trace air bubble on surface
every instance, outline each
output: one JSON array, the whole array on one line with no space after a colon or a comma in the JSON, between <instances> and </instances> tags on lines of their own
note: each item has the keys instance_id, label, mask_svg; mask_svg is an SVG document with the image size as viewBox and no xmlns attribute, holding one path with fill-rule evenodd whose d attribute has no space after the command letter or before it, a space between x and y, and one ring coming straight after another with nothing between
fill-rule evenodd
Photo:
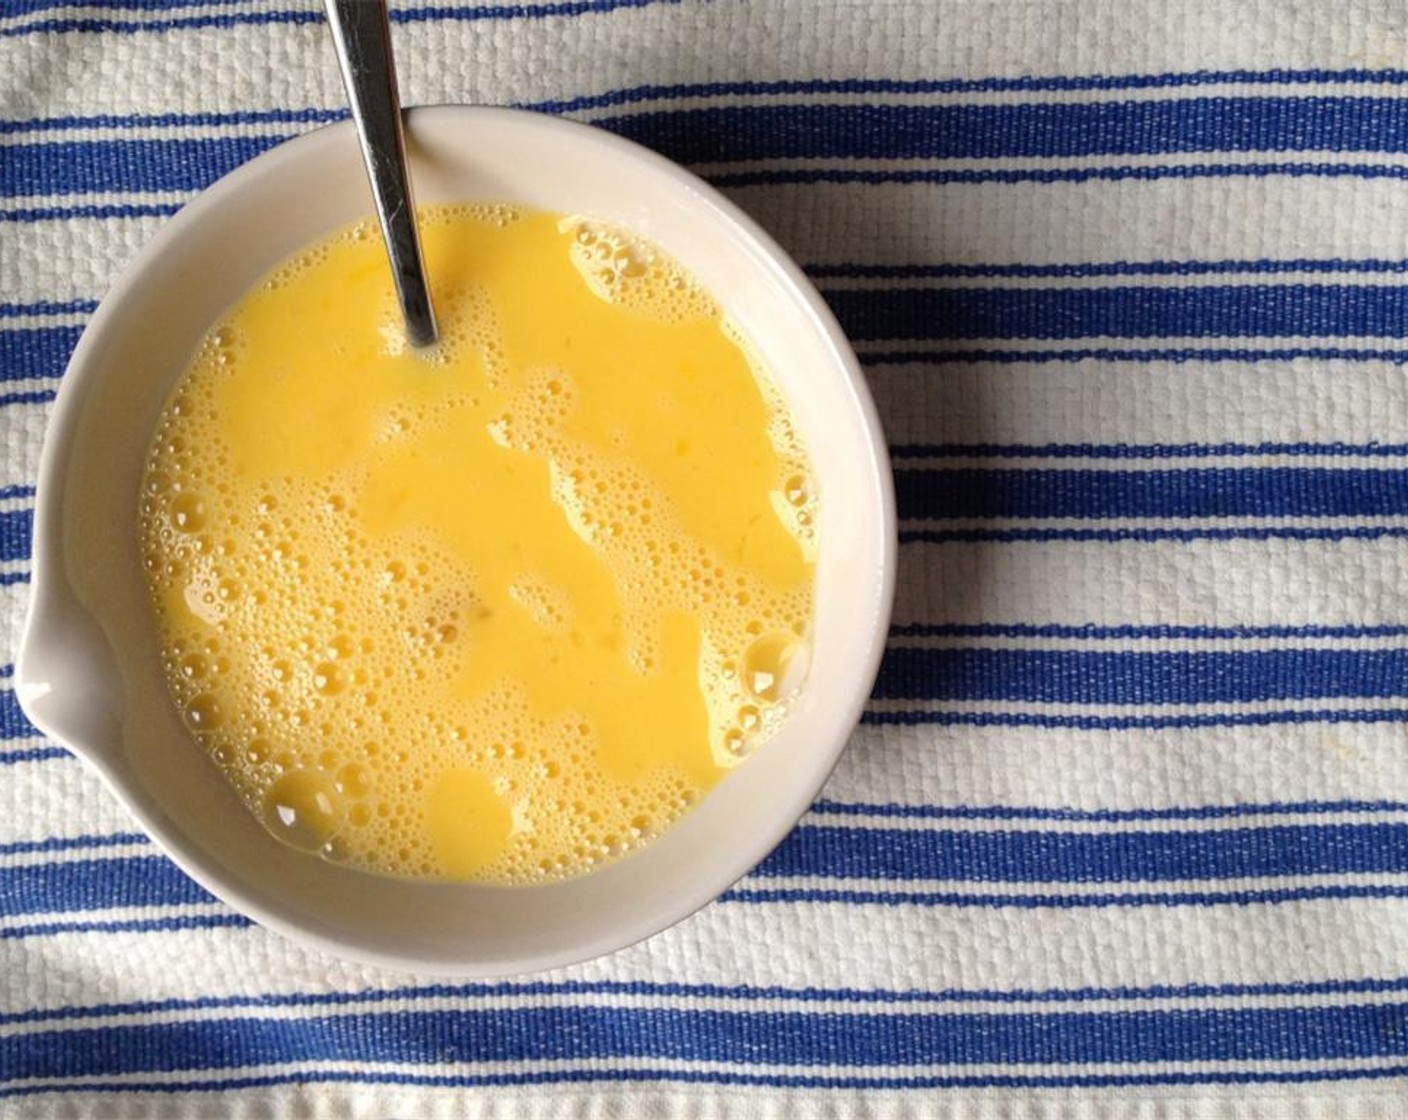
<instances>
[{"instance_id":1,"label":"air bubble on surface","mask_svg":"<svg viewBox=\"0 0 1408 1120\"><path fill-rule=\"evenodd\" d=\"M299 769L282 776L273 783L263 798L263 817L266 825L276 837L291 846L305 851L316 852L329 842L343 822L342 800L331 780L319 771Z\"/></svg>"}]
</instances>

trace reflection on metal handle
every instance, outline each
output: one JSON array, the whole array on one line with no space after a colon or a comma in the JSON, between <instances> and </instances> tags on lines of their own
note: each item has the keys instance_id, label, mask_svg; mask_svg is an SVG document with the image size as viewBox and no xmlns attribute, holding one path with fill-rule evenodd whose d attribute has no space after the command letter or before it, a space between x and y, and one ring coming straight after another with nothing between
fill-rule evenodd
<instances>
[{"instance_id":1,"label":"reflection on metal handle","mask_svg":"<svg viewBox=\"0 0 1408 1120\"><path fill-rule=\"evenodd\" d=\"M410 343L418 347L435 343L437 330L427 285L406 165L402 122L385 0L325 0L343 79L355 120Z\"/></svg>"}]
</instances>

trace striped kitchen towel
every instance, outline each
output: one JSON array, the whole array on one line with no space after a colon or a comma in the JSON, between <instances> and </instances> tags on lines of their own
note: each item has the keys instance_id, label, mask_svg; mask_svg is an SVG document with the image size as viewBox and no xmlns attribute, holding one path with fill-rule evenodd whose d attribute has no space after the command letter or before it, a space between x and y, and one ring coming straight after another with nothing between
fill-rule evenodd
<instances>
[{"instance_id":1,"label":"striped kitchen towel","mask_svg":"<svg viewBox=\"0 0 1408 1120\"><path fill-rule=\"evenodd\" d=\"M154 849L85 767L27 726L0 669L0 1116L619 1117L1398 1117L1408 1115L1408 25L1404 0L515 0L392 0L405 101L522 104L591 121L662 151L717 183L776 236L819 283L859 350L892 441L902 532L899 591L889 652L864 722L822 799L775 853L724 898L677 928L606 960L504 983L450 983L378 972L294 947L215 903ZM197 189L281 140L345 115L317 0L0 0L0 661L10 662L26 598L36 460L54 391L85 320L124 263Z\"/></svg>"}]
</instances>

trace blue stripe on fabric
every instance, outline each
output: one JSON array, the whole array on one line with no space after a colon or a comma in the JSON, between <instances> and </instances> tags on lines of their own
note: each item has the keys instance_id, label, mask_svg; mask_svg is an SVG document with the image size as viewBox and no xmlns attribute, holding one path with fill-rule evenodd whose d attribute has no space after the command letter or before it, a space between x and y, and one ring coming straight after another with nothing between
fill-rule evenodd
<instances>
[{"instance_id":1,"label":"blue stripe on fabric","mask_svg":"<svg viewBox=\"0 0 1408 1120\"><path fill-rule=\"evenodd\" d=\"M39 840L16 841L0 844L0 856L49 852L68 851L79 849L98 849L124 845L149 843L148 836L139 832L119 832L115 833L66 837L52 837Z\"/></svg>"},{"instance_id":2,"label":"blue stripe on fabric","mask_svg":"<svg viewBox=\"0 0 1408 1120\"><path fill-rule=\"evenodd\" d=\"M1288 457L1384 458L1408 456L1408 443L1292 442L1265 441L1258 443L1235 442L1166 444L1158 443L1129 443L1107 444L1085 443L1008 444L990 443L907 443L890 445L889 452L898 469L905 469L905 460L924 458L1075 458L1152 461L1167 459L1186 459L1283 456Z\"/></svg>"},{"instance_id":3,"label":"blue stripe on fabric","mask_svg":"<svg viewBox=\"0 0 1408 1120\"><path fill-rule=\"evenodd\" d=\"M918 351L890 351L859 354L860 363L869 367L903 365L1041 364L1097 361L1145 364L1154 362L1189 363L1292 361L1297 360L1408 363L1408 350L1388 348L1365 348L1323 346L1268 348L1238 347L1155 347L1133 348L1092 347L1043 350L997 349L991 348Z\"/></svg>"},{"instance_id":4,"label":"blue stripe on fabric","mask_svg":"<svg viewBox=\"0 0 1408 1120\"><path fill-rule=\"evenodd\" d=\"M866 725L1008 727L1022 727L1100 731L1153 730L1185 730L1214 727L1272 726L1285 724L1390 723L1408 723L1408 710L1389 708L1363 709L1303 709L1174 715L1095 716L1052 713L933 710L929 711L865 711L860 721Z\"/></svg>"},{"instance_id":5,"label":"blue stripe on fabric","mask_svg":"<svg viewBox=\"0 0 1408 1120\"><path fill-rule=\"evenodd\" d=\"M843 815L949 820L997 820L1119 823L1176 820L1216 820L1252 816L1299 815L1355 813L1408 813L1408 801L1378 800L1373 801L1355 800L1248 803L1157 808L1085 810L1061 807L991 805L987 806L840 802L822 798L812 806L812 812Z\"/></svg>"},{"instance_id":6,"label":"blue stripe on fabric","mask_svg":"<svg viewBox=\"0 0 1408 1120\"><path fill-rule=\"evenodd\" d=\"M232 914L178 915L151 918L90 921L46 921L24 925L0 927L0 940L20 940L33 937L53 937L66 934L119 933L152 933L202 929L251 928L255 923L241 915Z\"/></svg>"},{"instance_id":7,"label":"blue stripe on fabric","mask_svg":"<svg viewBox=\"0 0 1408 1120\"><path fill-rule=\"evenodd\" d=\"M807 264L804 270L815 279L1034 278L1086 278L1140 276L1193 276L1230 274L1271 275L1290 273L1365 274L1408 273L1408 260L1373 258L1297 258L1289 259L1159 260L1033 264L959 263L864 264L858 263Z\"/></svg>"},{"instance_id":8,"label":"blue stripe on fabric","mask_svg":"<svg viewBox=\"0 0 1408 1120\"><path fill-rule=\"evenodd\" d=\"M51 390L43 390L34 392L14 393L0 393L0 407L22 404L50 403L56 398L56 392ZM26 573L18 575L0 575L0 584L27 581L29 577Z\"/></svg>"},{"instance_id":9,"label":"blue stripe on fabric","mask_svg":"<svg viewBox=\"0 0 1408 1120\"><path fill-rule=\"evenodd\" d=\"M992 909L1084 909L1164 907L1207 907L1273 905L1320 901L1408 899L1408 886L1371 884L1367 885L1322 885L1282 889L1219 891L1148 891L1092 894L1032 893L975 893L809 888L734 888L720 896L719 902L746 905L783 905L806 904L861 906L914 906ZM0 941L64 934L92 934L251 927L255 923L234 912L129 919L49 920L0 928Z\"/></svg>"},{"instance_id":10,"label":"blue stripe on fabric","mask_svg":"<svg viewBox=\"0 0 1408 1120\"><path fill-rule=\"evenodd\" d=\"M65 221L75 219L95 219L106 220L120 218L163 217L174 215L182 208L180 203L166 204L118 204L86 205L66 207L41 207L0 210L0 223L35 223L47 221Z\"/></svg>"},{"instance_id":11,"label":"blue stripe on fabric","mask_svg":"<svg viewBox=\"0 0 1408 1120\"><path fill-rule=\"evenodd\" d=\"M1148 1086L1243 1085L1337 1083L1394 1079L1408 1074L1408 1065L1376 1066L1281 1071L1216 1069L1125 1074L1030 1075L1017 1074L882 1076L752 1074L720 1071L684 1071L672 1068L591 1069L479 1074L418 1074L313 1070L275 1075L204 1078L146 1083L73 1080L18 1088L0 1086L0 1098L39 1096L54 1093L153 1094L207 1093L314 1083L387 1086L456 1087L640 1083L874 1090L898 1089L1031 1088L1118 1088Z\"/></svg>"},{"instance_id":12,"label":"blue stripe on fabric","mask_svg":"<svg viewBox=\"0 0 1408 1120\"><path fill-rule=\"evenodd\" d=\"M152 139L57 142L17 145L6 148L6 159L0 162L0 196L11 197L87 193L199 190L286 138L278 136L229 136L214 138Z\"/></svg>"},{"instance_id":13,"label":"blue stripe on fabric","mask_svg":"<svg viewBox=\"0 0 1408 1120\"><path fill-rule=\"evenodd\" d=\"M1273 162L1269 163L1215 163L1007 169L900 169L792 168L721 172L707 176L713 185L722 189L785 185L848 184L880 185L887 184L974 185L1036 183L1040 184L1161 180L1166 179L1304 177L1325 178L1408 179L1408 166L1366 163Z\"/></svg>"},{"instance_id":14,"label":"blue stripe on fabric","mask_svg":"<svg viewBox=\"0 0 1408 1120\"><path fill-rule=\"evenodd\" d=\"M1128 286L1088 288L966 288L830 289L822 292L850 338L857 341L890 341L1031 339L1059 341L1099 337L1126 339L1197 337L1206 339L1361 336L1389 338L1408 338L1408 286L1295 283L1172 287Z\"/></svg>"},{"instance_id":15,"label":"blue stripe on fabric","mask_svg":"<svg viewBox=\"0 0 1408 1120\"><path fill-rule=\"evenodd\" d=\"M1093 624L908 623L892 625L890 633L896 637L980 637L1108 640L1112 639L1253 640L1291 638L1376 638L1408 636L1408 625L1398 624L1368 625L1329 625L1211 626L1158 624L1101 626Z\"/></svg>"},{"instance_id":16,"label":"blue stripe on fabric","mask_svg":"<svg viewBox=\"0 0 1408 1120\"><path fill-rule=\"evenodd\" d=\"M1399 99L1367 96L1191 97L1180 99L1082 103L1040 101L988 105L808 104L725 106L644 112L600 121L601 126L637 140L683 163L714 163L790 159L1033 159L1227 152L1408 152L1408 122Z\"/></svg>"},{"instance_id":17,"label":"blue stripe on fabric","mask_svg":"<svg viewBox=\"0 0 1408 1120\"><path fill-rule=\"evenodd\" d=\"M1081 528L943 529L904 529L899 532L900 544L928 543L1043 542L1108 543L1173 541L1187 543L1203 540L1256 540L1332 541L1401 539L1408 536L1408 527L1392 526L1336 526L1314 527L1288 526L1251 526L1234 528L1129 528L1107 529Z\"/></svg>"},{"instance_id":18,"label":"blue stripe on fabric","mask_svg":"<svg viewBox=\"0 0 1408 1120\"><path fill-rule=\"evenodd\" d=\"M816 904L947 907L951 908L1072 909L1119 907L1205 907L1267 905L1303 902L1408 898L1408 886L1377 885L1331 885L1261 890L1105 893L1093 894L979 894L950 892L807 888L734 888L721 897L725 901L748 904Z\"/></svg>"},{"instance_id":19,"label":"blue stripe on fabric","mask_svg":"<svg viewBox=\"0 0 1408 1120\"><path fill-rule=\"evenodd\" d=\"M1007 805L946 805L858 802L841 802L822 798L811 806L812 813L872 818L1020 822L1042 821L1121 824L1130 822L1151 823L1170 821L1216 821L1250 817L1387 814L1408 814L1408 801L1347 799L1324 801L1256 802L1129 809L1082 809L1067 807ZM12 842L0 846L0 855L108 848L149 842L145 834L138 832L119 832Z\"/></svg>"},{"instance_id":20,"label":"blue stripe on fabric","mask_svg":"<svg viewBox=\"0 0 1408 1120\"><path fill-rule=\"evenodd\" d=\"M799 877L890 882L962 882L1020 884L1124 884L1402 873L1408 870L1408 825L1394 823L1276 825L1199 831L1183 830L1077 833L1030 829L983 830L855 828L806 824L795 829L754 872L755 879ZM0 912L8 915L85 912L123 907L163 907L212 902L212 897L163 856L155 853L65 860L0 868ZM1145 891L1094 895L1110 905L1138 904Z\"/></svg>"},{"instance_id":21,"label":"blue stripe on fabric","mask_svg":"<svg viewBox=\"0 0 1408 1120\"><path fill-rule=\"evenodd\" d=\"M99 302L82 298L65 301L53 301L47 300L30 303L0 303L0 318L9 318L27 316L59 315L73 313L88 313L96 310Z\"/></svg>"},{"instance_id":22,"label":"blue stripe on fabric","mask_svg":"<svg viewBox=\"0 0 1408 1120\"><path fill-rule=\"evenodd\" d=\"M1395 98L1201 98L1173 101L952 106L821 104L753 105L653 111L602 119L598 125L688 165L770 161L780 159L1004 159L1232 152L1408 152L1408 124ZM112 191L195 190L285 138L265 135L211 138L87 140L12 146L0 168L0 197ZM1269 167L1283 168L1275 173L1405 175L1408 170L1394 165L1282 163L1267 164L993 168L762 168L721 174L715 182L734 186L773 182L1008 182L1267 173Z\"/></svg>"},{"instance_id":23,"label":"blue stripe on fabric","mask_svg":"<svg viewBox=\"0 0 1408 1120\"><path fill-rule=\"evenodd\" d=\"M23 509L0 512L0 561L27 560L31 555L33 513L31 509Z\"/></svg>"},{"instance_id":24,"label":"blue stripe on fabric","mask_svg":"<svg viewBox=\"0 0 1408 1120\"><path fill-rule=\"evenodd\" d=\"M82 17L42 18L30 23L0 28L0 39L75 33L102 34L162 33L177 30L189 30L210 28L225 29L247 24L277 24L306 25L324 21L321 12L306 10L295 11L274 10L259 12L239 12L160 19L146 21L106 17Z\"/></svg>"},{"instance_id":25,"label":"blue stripe on fabric","mask_svg":"<svg viewBox=\"0 0 1408 1120\"><path fill-rule=\"evenodd\" d=\"M8 688L0 689L0 740L13 740L37 737L39 733L29 722L21 710L15 690ZM0 764L10 761L29 761L33 758L17 758L12 754L0 754ZM18 752L33 756L34 752ZM57 751L61 755L67 755L66 751ZM50 748L39 748L45 752Z\"/></svg>"},{"instance_id":26,"label":"blue stripe on fabric","mask_svg":"<svg viewBox=\"0 0 1408 1120\"><path fill-rule=\"evenodd\" d=\"M977 831L863 828L805 824L795 828L753 873L755 877L808 877L894 881L988 882L1022 884L1162 882L1407 872L1408 868L1408 824L1306 824L1200 830L1097 832L1001 829Z\"/></svg>"},{"instance_id":27,"label":"blue stripe on fabric","mask_svg":"<svg viewBox=\"0 0 1408 1120\"><path fill-rule=\"evenodd\" d=\"M16 328L0 330L0 387L6 381L41 378L60 378L83 330L80 326Z\"/></svg>"},{"instance_id":28,"label":"blue stripe on fabric","mask_svg":"<svg viewBox=\"0 0 1408 1120\"><path fill-rule=\"evenodd\" d=\"M321 10L265 10L198 15L147 21L89 17L43 19L29 24L0 29L0 38L39 34L73 33L134 34L210 28L226 29L242 25L282 24L305 25L324 22ZM389 13L392 23L437 22L476 22L484 20L528 20L589 15L662 4L678 4L682 0L559 0L535 5L514 4L438 5L416 9L392 8Z\"/></svg>"},{"instance_id":29,"label":"blue stripe on fabric","mask_svg":"<svg viewBox=\"0 0 1408 1120\"><path fill-rule=\"evenodd\" d=\"M260 110L145 113L68 115L18 120L0 120L0 135L33 132L46 132L93 128L203 127L248 124L281 123L327 123L348 118L350 114L346 108L306 108L302 109L272 109Z\"/></svg>"},{"instance_id":30,"label":"blue stripe on fabric","mask_svg":"<svg viewBox=\"0 0 1408 1120\"><path fill-rule=\"evenodd\" d=\"M69 760L75 757L65 749L54 747L38 747L10 750L0 748L0 766L52 760ZM3 738L12 738L21 737L4 734ZM36 733L30 730L31 735Z\"/></svg>"},{"instance_id":31,"label":"blue stripe on fabric","mask_svg":"<svg viewBox=\"0 0 1408 1120\"><path fill-rule=\"evenodd\" d=\"M159 999L94 1005L71 1005L0 1014L0 1026L109 1017L233 1009L346 1007L387 1001L575 995L670 997L680 999L720 999L896 1005L911 1003L951 1003L1048 1004L1148 1000L1380 994L1408 991L1408 977L1368 978L1363 979L1252 984L1196 984L1129 987L1050 989L870 989L700 984L641 981L514 981L427 984L345 991L266 993L258 995Z\"/></svg>"},{"instance_id":32,"label":"blue stripe on fabric","mask_svg":"<svg viewBox=\"0 0 1408 1120\"><path fill-rule=\"evenodd\" d=\"M534 4L499 3L455 4L430 4L420 7L391 8L390 18L393 23L442 22L475 22L485 20L526 20L608 13L621 9L635 9L661 5L678 6L684 0L551 0Z\"/></svg>"},{"instance_id":33,"label":"blue stripe on fabric","mask_svg":"<svg viewBox=\"0 0 1408 1120\"><path fill-rule=\"evenodd\" d=\"M1057 704L1114 705L1224 704L1354 697L1408 697L1408 649L1335 649L1303 648L1239 651L1070 650L891 647L886 650L872 696L879 699L1025 702Z\"/></svg>"},{"instance_id":34,"label":"blue stripe on fabric","mask_svg":"<svg viewBox=\"0 0 1408 1120\"><path fill-rule=\"evenodd\" d=\"M522 107L560 113L670 99L809 94L891 94L1077 91L1103 91L1123 89L1190 88L1213 84L1247 85L1260 84L1365 83L1402 84L1408 80L1408 70L1372 70L1242 71L1200 71L1141 75L949 79L829 79L722 82L675 85L645 85L596 94L526 103Z\"/></svg>"},{"instance_id":35,"label":"blue stripe on fabric","mask_svg":"<svg viewBox=\"0 0 1408 1120\"><path fill-rule=\"evenodd\" d=\"M1127 518L1317 517L1381 517L1408 514L1408 469L1390 469L1277 467L1237 467L1127 470L1109 469L914 469L895 472L897 510L902 519L926 520L1024 518L1101 520Z\"/></svg>"},{"instance_id":36,"label":"blue stripe on fabric","mask_svg":"<svg viewBox=\"0 0 1408 1120\"><path fill-rule=\"evenodd\" d=\"M0 1097L28 1097L60 1092L76 1092L171 1095L192 1092L210 1093L311 1083L432 1087L472 1087L625 1083L710 1085L869 1090L903 1089L1026 1088L1115 1088L1149 1086L1241 1085L1337 1083L1398 1078L1408 1074L1408 1065L1376 1066L1280 1071L1211 1069L1192 1072L1164 1071L1150 1073L1043 1075L1017 1074L878 1076L761 1074L638 1068L610 1070L587 1068L576 1070L470 1074L419 1074L309 1070L277 1075L206 1078L134 1084L130 1081L71 1081L18 1088L0 1087Z\"/></svg>"},{"instance_id":37,"label":"blue stripe on fabric","mask_svg":"<svg viewBox=\"0 0 1408 1120\"><path fill-rule=\"evenodd\" d=\"M78 912L130 907L157 907L213 902L214 898L164 856L154 854L116 858L96 858L0 868L0 915L45 914L58 911Z\"/></svg>"},{"instance_id":38,"label":"blue stripe on fabric","mask_svg":"<svg viewBox=\"0 0 1408 1120\"><path fill-rule=\"evenodd\" d=\"M110 10L147 12L154 11L169 11L185 8L220 8L242 3L247 0L101 0L101 7ZM9 19L32 15L51 10L95 5L89 0L86 5L83 0L6 0L6 8L0 17Z\"/></svg>"},{"instance_id":39,"label":"blue stripe on fabric","mask_svg":"<svg viewBox=\"0 0 1408 1120\"><path fill-rule=\"evenodd\" d=\"M24 1070L29 1078L70 1078L132 1071L231 1068L297 1061L387 1059L435 1065L447 1050L463 1061L567 1060L614 1056L817 1066L1109 1062L1146 1060L1273 1059L1374 1056L1400 1053L1403 1007L1393 1005L1369 1008L1298 1009L1042 1015L844 1016L844 1033L821 1030L805 1016L771 1013L632 1010L597 1008L523 1008L510 1011L404 1012L298 1021L247 1020L107 1028L104 1032L83 1031L17 1036L0 1041L1 1068Z\"/></svg>"},{"instance_id":40,"label":"blue stripe on fabric","mask_svg":"<svg viewBox=\"0 0 1408 1120\"><path fill-rule=\"evenodd\" d=\"M1408 813L1408 802L1387 800L1353 800L1223 804L1140 809L1081 809L1062 807L1006 805L949 805L843 802L821 799L812 805L812 813L870 818L1019 822L1096 823L1110 824L1232 820L1249 817ZM150 843L144 833L119 832L12 842L0 846L0 855L24 854L106 848Z\"/></svg>"},{"instance_id":41,"label":"blue stripe on fabric","mask_svg":"<svg viewBox=\"0 0 1408 1120\"><path fill-rule=\"evenodd\" d=\"M911 1067L935 1065L991 1065L1225 1061L1307 1061L1397 1056L1408 1052L1408 1005L1391 1003L1362 1006L1083 1011L914 1013L849 1012L823 1018L799 1012L554 1006L501 1009L425 1009L289 1019L219 1019L15 1034L0 1040L0 1079L69 1079L135 1072L211 1071L334 1060L351 1063L395 1061L434 1069L451 1053L460 1062L556 1062L628 1058L806 1067L834 1071L854 1067Z\"/></svg>"}]
</instances>

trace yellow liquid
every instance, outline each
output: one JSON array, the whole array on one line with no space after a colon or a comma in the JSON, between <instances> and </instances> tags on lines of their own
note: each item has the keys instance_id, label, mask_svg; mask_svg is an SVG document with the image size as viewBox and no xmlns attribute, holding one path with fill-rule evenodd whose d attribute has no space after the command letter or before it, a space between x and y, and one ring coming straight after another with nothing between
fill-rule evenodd
<instances>
[{"instance_id":1,"label":"yellow liquid","mask_svg":"<svg viewBox=\"0 0 1408 1120\"><path fill-rule=\"evenodd\" d=\"M248 294L210 334L167 403L151 448L141 499L141 541L169 687L193 735L271 832L294 846L367 870L403 876L523 884L581 874L656 837L776 728L803 657L812 613L815 505L805 451L779 396L705 291L653 247L595 223L502 206L427 208L422 236L443 341L429 354L407 350L376 229L361 223L296 256Z\"/></svg>"}]
</instances>

